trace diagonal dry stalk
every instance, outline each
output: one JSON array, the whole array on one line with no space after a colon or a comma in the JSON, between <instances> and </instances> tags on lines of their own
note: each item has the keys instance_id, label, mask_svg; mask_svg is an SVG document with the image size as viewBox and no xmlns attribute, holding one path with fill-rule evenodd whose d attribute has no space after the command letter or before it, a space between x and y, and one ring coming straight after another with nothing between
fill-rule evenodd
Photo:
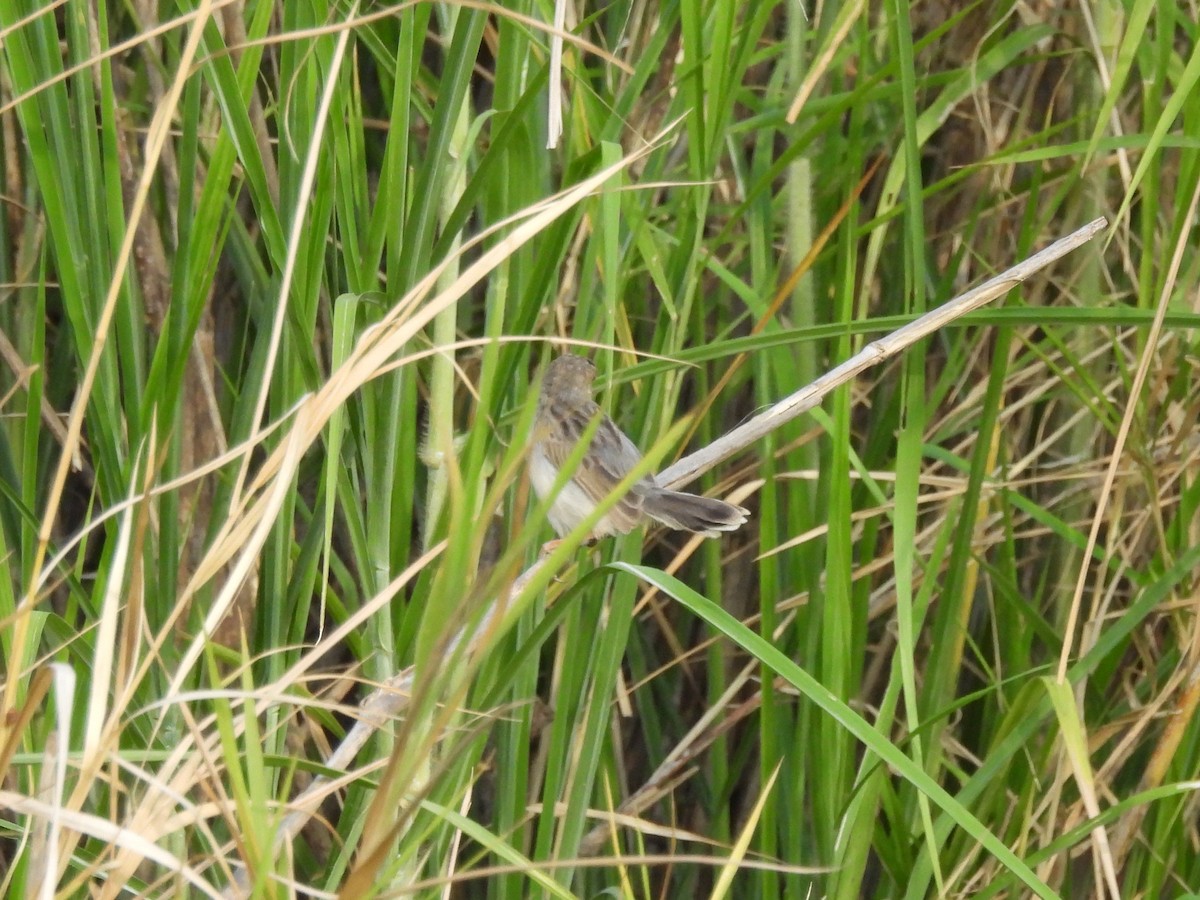
<instances>
[{"instance_id":1,"label":"diagonal dry stalk","mask_svg":"<svg viewBox=\"0 0 1200 900\"><path fill-rule=\"evenodd\" d=\"M912 344L944 327L964 315L980 308L1006 293L1038 271L1085 243L1105 227L1107 221L1100 217L991 279L865 347L857 354L744 424L732 430L711 444L680 460L659 474L658 480L664 487L680 488L767 434L819 404L827 394L867 369L896 355Z\"/></svg>"},{"instance_id":2,"label":"diagonal dry stalk","mask_svg":"<svg viewBox=\"0 0 1200 900\"><path fill-rule=\"evenodd\" d=\"M711 444L682 459L659 474L659 482L675 489L688 483L777 428L816 406L827 394L865 370L884 361L964 315L986 305L1097 235L1108 223L1100 217L993 278L863 348L859 353ZM409 666L363 700L360 718L325 763L328 769L346 771L372 733L404 710L413 687L413 669ZM447 657L462 649L470 659L482 648L508 612L519 607L520 596L537 583L547 564L570 556L557 552L534 563L502 595L496 598L477 624L461 629L442 650ZM324 797L341 786L321 776L291 802L292 809L277 832L277 846L294 838L317 810Z\"/></svg>"}]
</instances>

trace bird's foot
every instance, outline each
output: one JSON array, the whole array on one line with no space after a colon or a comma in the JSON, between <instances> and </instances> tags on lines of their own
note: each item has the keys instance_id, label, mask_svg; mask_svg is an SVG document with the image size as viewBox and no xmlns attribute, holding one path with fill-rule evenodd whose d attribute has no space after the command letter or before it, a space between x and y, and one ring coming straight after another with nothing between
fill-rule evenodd
<instances>
[{"instance_id":1,"label":"bird's foot","mask_svg":"<svg viewBox=\"0 0 1200 900\"><path fill-rule=\"evenodd\" d=\"M565 538L560 538L545 542L542 547L539 556L540 560L547 557L564 542ZM594 546L599 542L599 537L591 536L582 542L581 546L590 548Z\"/></svg>"}]
</instances>

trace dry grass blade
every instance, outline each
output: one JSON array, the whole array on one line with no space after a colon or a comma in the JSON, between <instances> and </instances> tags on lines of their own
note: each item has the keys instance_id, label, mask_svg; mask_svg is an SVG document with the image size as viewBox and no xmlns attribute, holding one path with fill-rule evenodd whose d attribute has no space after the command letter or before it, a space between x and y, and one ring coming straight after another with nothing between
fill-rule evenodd
<instances>
[{"instance_id":1,"label":"dry grass blade","mask_svg":"<svg viewBox=\"0 0 1200 900\"><path fill-rule=\"evenodd\" d=\"M602 186L607 180L645 155L671 131L671 125L651 143L517 218L523 220L463 272L450 288L426 300L450 259L435 267L375 327L364 333L353 353L318 392L301 403L291 429L279 447L263 465L247 493L258 496L244 513L229 518L178 603L182 606L214 574L236 556L240 559L207 616L203 630L191 644L176 674L173 684L181 684L202 652L206 637L224 617L240 584L240 576L247 573L269 531L271 521L298 466L302 452L316 440L332 415L352 394L387 368L398 353L443 309L456 302L518 248L528 242L568 210ZM479 240L464 245L462 252L470 250Z\"/></svg>"},{"instance_id":2,"label":"dry grass blade","mask_svg":"<svg viewBox=\"0 0 1200 900\"><path fill-rule=\"evenodd\" d=\"M1190 229L1185 229L1180 233L1159 298L1156 310L1129 394L1130 399L1122 419L1094 515L1070 607L1057 673L1058 683L1064 683L1090 564L1105 517L1105 512L1129 433L1139 409L1136 402L1148 378L1151 364L1158 351L1159 339L1170 300L1173 295L1179 270L1183 262L1185 249L1190 245ZM1194 222L1200 198L1200 184L1192 196L1187 215L1188 222Z\"/></svg>"},{"instance_id":3,"label":"dry grass blade","mask_svg":"<svg viewBox=\"0 0 1200 900\"><path fill-rule=\"evenodd\" d=\"M140 833L93 814L63 809L38 799L10 791L0 791L0 804L17 813L37 819L50 819L57 816L62 826L78 834L99 837L116 848L125 848L141 858L153 861L169 871L177 874L199 892L199 896L219 897L208 882L193 866Z\"/></svg>"},{"instance_id":4,"label":"dry grass blade","mask_svg":"<svg viewBox=\"0 0 1200 900\"><path fill-rule=\"evenodd\" d=\"M24 646L27 639L30 615L38 597L36 591L69 473L82 434L83 422L111 324L114 318L128 263L132 255L138 222L147 205L156 167L168 137L172 118L186 81L186 65L182 65L165 101L159 108L149 130L145 155L147 162L130 209L127 226L95 332L92 350L68 421L67 436L60 459L55 469L28 581L29 590L18 611L13 631L13 646ZM212 11L212 2L202 2L184 48L182 60L187 63L196 56L205 24ZM15 706L21 679L9 678L4 685L3 705L6 709ZM0 737L4 736L4 726L0 723Z\"/></svg>"}]
</instances>

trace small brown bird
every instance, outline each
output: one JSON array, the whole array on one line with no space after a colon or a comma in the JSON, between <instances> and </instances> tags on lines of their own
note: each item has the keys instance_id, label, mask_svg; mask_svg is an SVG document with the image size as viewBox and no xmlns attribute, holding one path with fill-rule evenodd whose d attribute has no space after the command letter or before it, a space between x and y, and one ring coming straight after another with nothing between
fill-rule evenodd
<instances>
[{"instance_id":1,"label":"small brown bird","mask_svg":"<svg viewBox=\"0 0 1200 900\"><path fill-rule=\"evenodd\" d=\"M564 355L550 362L543 381L536 414L530 462L531 481L537 496L543 500L550 494L560 470L596 417L600 418L589 447L575 471L556 496L547 514L551 525L561 538L582 522L642 458L640 453L627 436L602 412L591 396L596 367L580 356ZM747 519L749 511L729 503L660 487L652 474L645 475L602 517L591 535L595 538L630 531L647 517L672 528L717 537L721 532L737 530Z\"/></svg>"}]
</instances>

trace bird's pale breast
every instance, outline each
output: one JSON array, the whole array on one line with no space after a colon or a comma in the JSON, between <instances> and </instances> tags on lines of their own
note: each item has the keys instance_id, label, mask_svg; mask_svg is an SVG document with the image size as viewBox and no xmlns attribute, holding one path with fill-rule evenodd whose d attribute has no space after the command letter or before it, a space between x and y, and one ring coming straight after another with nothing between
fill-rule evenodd
<instances>
[{"instance_id":1,"label":"bird's pale breast","mask_svg":"<svg viewBox=\"0 0 1200 900\"><path fill-rule=\"evenodd\" d=\"M548 511L547 516L556 533L561 537L572 531L595 509L595 504L572 478L562 487ZM540 445L534 445L529 458L529 470L531 483L538 497L544 500L551 493L559 471L546 456ZM593 536L598 537L613 533L611 517L606 514L593 531Z\"/></svg>"}]
</instances>

